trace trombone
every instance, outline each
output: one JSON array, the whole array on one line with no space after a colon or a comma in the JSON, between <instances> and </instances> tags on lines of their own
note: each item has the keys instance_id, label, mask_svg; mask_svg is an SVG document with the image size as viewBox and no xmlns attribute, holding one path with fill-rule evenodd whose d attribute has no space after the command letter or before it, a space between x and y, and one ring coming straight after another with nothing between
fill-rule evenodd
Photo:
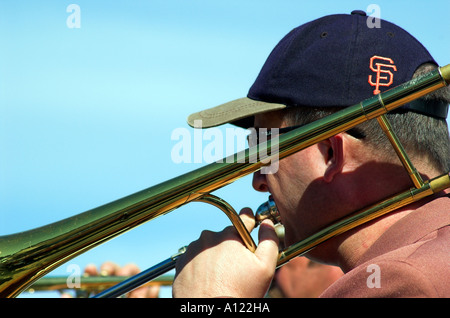
<instances>
[{"instance_id":1,"label":"trombone","mask_svg":"<svg viewBox=\"0 0 450 318\"><path fill-rule=\"evenodd\" d=\"M414 79L319 120L282 135L278 140L265 142L233 155L221 162L213 163L110 203L49 225L27 231L0 237L0 297L15 297L37 280L55 268L82 253L145 222L168 213L177 208L190 202L197 201L209 203L217 207L227 215L248 248L254 252L256 245L237 214L230 205L210 193L262 168L268 162L282 159L313 144L350 129L367 120L376 119L391 142L406 170L411 177L414 187L384 200L377 204L357 212L327 227L303 241L294 244L279 252L278 266L281 266L294 257L302 255L322 242L328 239L389 212L450 187L450 178L447 173L429 180L423 181L412 164L384 115L388 112L400 106L450 84L450 65L446 65ZM152 268L144 279L152 279L175 267L177 255ZM264 204L272 213L258 213L256 217L260 220L276 213L276 208L271 204ZM124 293L132 287L125 285L118 291ZM279 149L272 153L270 149ZM250 158L258 158L257 162Z\"/></svg>"}]
</instances>

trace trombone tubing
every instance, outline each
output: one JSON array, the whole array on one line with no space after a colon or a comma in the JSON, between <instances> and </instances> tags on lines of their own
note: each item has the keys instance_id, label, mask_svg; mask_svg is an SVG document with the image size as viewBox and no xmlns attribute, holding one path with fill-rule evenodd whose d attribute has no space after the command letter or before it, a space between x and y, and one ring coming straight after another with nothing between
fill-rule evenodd
<instances>
[{"instance_id":1,"label":"trombone tubing","mask_svg":"<svg viewBox=\"0 0 450 318\"><path fill-rule=\"evenodd\" d=\"M367 120L373 119L415 99L419 98L450 83L450 65L447 65L363 101L317 121L280 136L279 140L274 143L279 151L271 154L272 141L268 141L237 154L219 163L213 163L110 203L49 225L23 232L0 237L0 297L14 297L38 279L65 262L96 246L145 222L167 213L185 204L195 200L236 180L260 169L268 159L279 160L322 140L349 129ZM249 158L255 158L260 148L265 147L268 158L260 158L255 162L250 162ZM246 160L236 160L242 157Z\"/></svg>"}]
</instances>

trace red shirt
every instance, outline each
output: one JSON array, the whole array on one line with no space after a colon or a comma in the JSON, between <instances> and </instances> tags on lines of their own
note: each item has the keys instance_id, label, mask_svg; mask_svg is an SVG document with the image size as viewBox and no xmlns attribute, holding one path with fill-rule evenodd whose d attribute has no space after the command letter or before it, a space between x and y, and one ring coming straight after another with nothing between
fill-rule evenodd
<instances>
[{"instance_id":1,"label":"red shirt","mask_svg":"<svg viewBox=\"0 0 450 318\"><path fill-rule=\"evenodd\" d=\"M359 261L356 267L347 273L324 292L320 297L421 297L446 298L450 297L450 200L448 196L443 196L421 206L391 226L366 252Z\"/></svg>"}]
</instances>

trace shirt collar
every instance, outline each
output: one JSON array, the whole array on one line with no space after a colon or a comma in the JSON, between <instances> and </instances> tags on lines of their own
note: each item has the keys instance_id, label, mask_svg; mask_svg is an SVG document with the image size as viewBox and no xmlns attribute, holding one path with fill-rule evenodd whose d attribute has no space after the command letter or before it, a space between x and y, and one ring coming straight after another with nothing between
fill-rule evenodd
<instances>
[{"instance_id":1,"label":"shirt collar","mask_svg":"<svg viewBox=\"0 0 450 318\"><path fill-rule=\"evenodd\" d=\"M440 228L450 224L450 195L444 195L437 198L422 205L418 208L395 223L381 235L369 249L365 252L356 265L359 265L376 257L404 246L412 244L418 241L430 233Z\"/></svg>"}]
</instances>

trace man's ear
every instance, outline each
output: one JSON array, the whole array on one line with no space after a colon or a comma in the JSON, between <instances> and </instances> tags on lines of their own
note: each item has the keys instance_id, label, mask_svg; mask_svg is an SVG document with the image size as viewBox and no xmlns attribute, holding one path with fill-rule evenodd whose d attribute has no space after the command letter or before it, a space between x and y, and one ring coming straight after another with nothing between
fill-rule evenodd
<instances>
[{"instance_id":1,"label":"man's ear","mask_svg":"<svg viewBox=\"0 0 450 318\"><path fill-rule=\"evenodd\" d=\"M331 182L336 175L342 172L344 164L344 154L343 139L341 134L337 134L339 135L334 136L319 143L318 146L323 156L326 167L324 174L324 181L328 183Z\"/></svg>"}]
</instances>

